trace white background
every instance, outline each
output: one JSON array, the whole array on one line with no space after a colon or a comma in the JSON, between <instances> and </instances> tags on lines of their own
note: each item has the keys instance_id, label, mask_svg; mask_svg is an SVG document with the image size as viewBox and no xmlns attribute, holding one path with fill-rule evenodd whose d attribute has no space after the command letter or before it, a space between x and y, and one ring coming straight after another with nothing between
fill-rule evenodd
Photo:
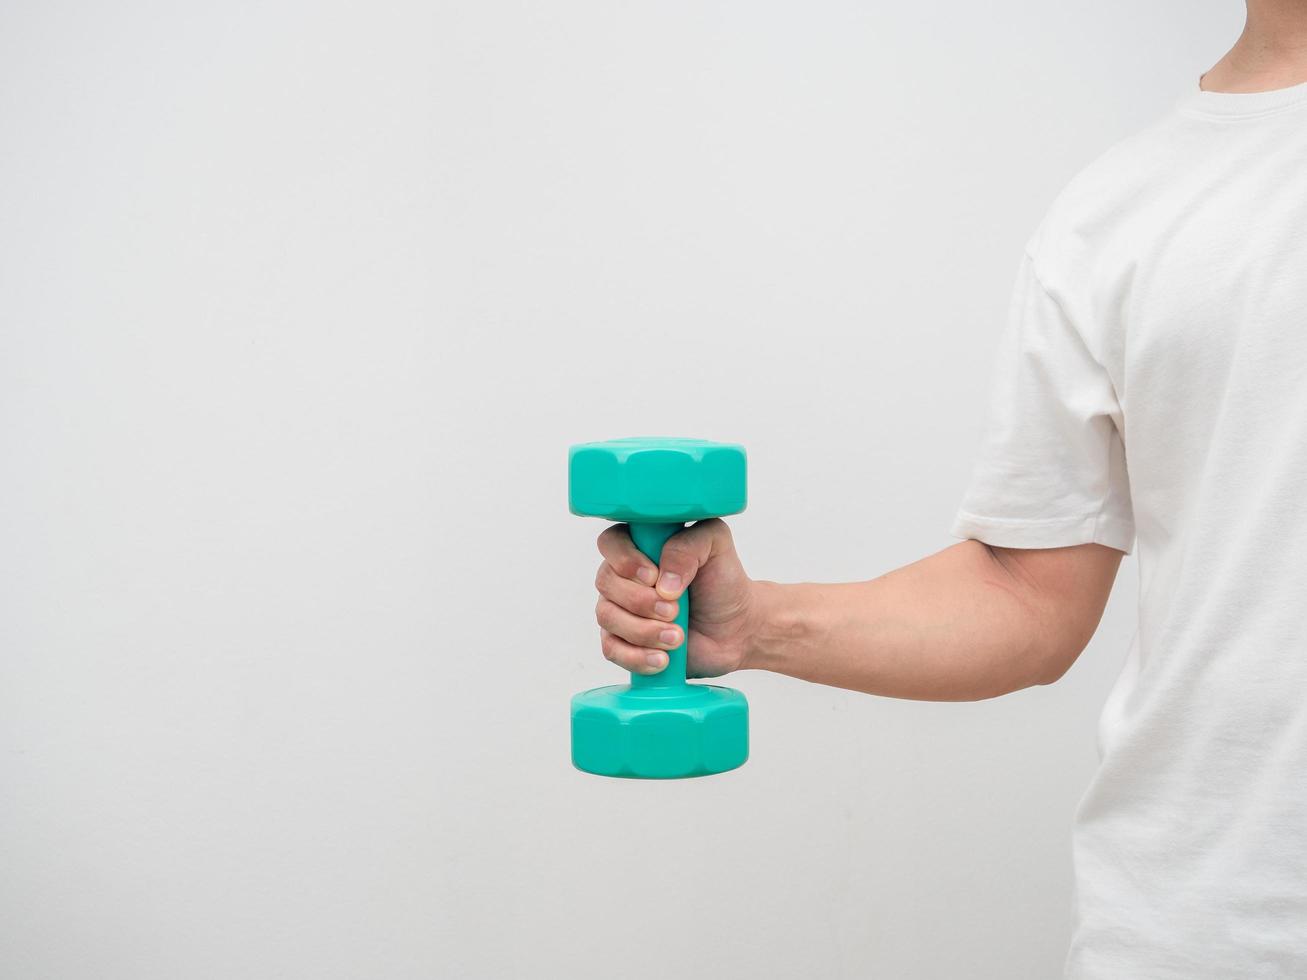
<instances>
[{"instance_id":1,"label":"white background","mask_svg":"<svg viewBox=\"0 0 1307 980\"><path fill-rule=\"evenodd\" d=\"M568 765L568 697L621 676L599 656L593 616L596 523L567 515L564 459L570 442L654 432L742 441L751 453L750 509L733 523L750 572L780 581L865 579L943 547L977 447L992 355L1022 245L1065 180L1110 144L1163 112L1231 43L1243 20L1237 2L761 3L757 2L5 3L0 30L0 977L70 980L289 978L743 977L1044 978L1059 974L1069 933L1071 816L1095 764L1094 722L1134 629L1135 563L1127 560L1099 635L1062 682L979 704L924 704L873 698L753 673L733 680L752 700L753 759L738 773L683 783L612 781L579 774Z\"/></svg>"}]
</instances>

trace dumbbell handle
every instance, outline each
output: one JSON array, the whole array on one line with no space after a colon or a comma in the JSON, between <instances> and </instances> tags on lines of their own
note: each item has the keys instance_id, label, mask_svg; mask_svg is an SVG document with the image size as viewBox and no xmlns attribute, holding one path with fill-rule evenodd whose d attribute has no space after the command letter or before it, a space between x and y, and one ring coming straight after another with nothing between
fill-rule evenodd
<instances>
[{"instance_id":1,"label":"dumbbell handle","mask_svg":"<svg viewBox=\"0 0 1307 980\"><path fill-rule=\"evenodd\" d=\"M682 644L668 652L669 662L665 669L654 675L631 674L630 688L653 694L665 691L669 693L680 691L686 687L686 675L689 611L689 593L688 589L680 596L678 611L675 621L683 636ZM683 529L685 524L678 523L633 523L629 524L631 537L637 548L655 564L659 564L664 544L672 536Z\"/></svg>"}]
</instances>

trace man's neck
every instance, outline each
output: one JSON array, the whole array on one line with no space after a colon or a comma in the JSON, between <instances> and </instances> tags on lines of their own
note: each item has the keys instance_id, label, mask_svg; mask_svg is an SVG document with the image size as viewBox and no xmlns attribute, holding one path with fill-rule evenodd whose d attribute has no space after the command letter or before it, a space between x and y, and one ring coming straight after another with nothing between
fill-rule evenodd
<instances>
[{"instance_id":1,"label":"man's neck","mask_svg":"<svg viewBox=\"0 0 1307 980\"><path fill-rule=\"evenodd\" d=\"M1247 0L1248 13L1243 33L1229 52L1199 80L1201 88L1207 91L1245 93L1273 90L1307 82L1307 0Z\"/></svg>"}]
</instances>

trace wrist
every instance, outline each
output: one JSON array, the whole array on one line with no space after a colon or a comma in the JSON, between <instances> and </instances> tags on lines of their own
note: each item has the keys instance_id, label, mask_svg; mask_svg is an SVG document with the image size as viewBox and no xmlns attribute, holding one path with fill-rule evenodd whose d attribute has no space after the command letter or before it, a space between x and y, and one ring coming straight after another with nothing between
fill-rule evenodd
<instances>
[{"instance_id":1,"label":"wrist","mask_svg":"<svg viewBox=\"0 0 1307 980\"><path fill-rule=\"evenodd\" d=\"M750 598L743 657L739 669L755 669L779 671L784 661L786 652L792 650L801 628L801 621L793 601L793 587L765 580L755 580L750 583Z\"/></svg>"}]
</instances>

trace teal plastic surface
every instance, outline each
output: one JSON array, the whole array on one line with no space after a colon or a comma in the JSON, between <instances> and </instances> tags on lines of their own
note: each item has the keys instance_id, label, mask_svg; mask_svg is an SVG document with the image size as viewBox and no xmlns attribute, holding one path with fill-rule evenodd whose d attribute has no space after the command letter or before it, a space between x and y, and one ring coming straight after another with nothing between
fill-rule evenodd
<instances>
[{"instance_id":1,"label":"teal plastic surface","mask_svg":"<svg viewBox=\"0 0 1307 980\"><path fill-rule=\"evenodd\" d=\"M644 437L575 445L569 451L569 505L573 514L602 517L612 521L653 523L684 522L724 516L744 511L747 501L746 458L743 446L690 439Z\"/></svg>"},{"instance_id":2,"label":"teal plastic surface","mask_svg":"<svg viewBox=\"0 0 1307 980\"><path fill-rule=\"evenodd\" d=\"M577 769L601 775L634 778L682 778L713 774L740 767L748 758L748 705L743 693L724 687L686 681L686 643L669 652L669 665L656 675L631 674L629 684L597 688L574 696L571 706L572 758ZM741 512L746 505L746 459L742 446L684 439L640 438L573 446L569 454L569 503L573 513L629 522L633 542L651 560L659 563L664 543L689 521ZM689 591L681 596L676 622L688 639Z\"/></svg>"}]
</instances>

